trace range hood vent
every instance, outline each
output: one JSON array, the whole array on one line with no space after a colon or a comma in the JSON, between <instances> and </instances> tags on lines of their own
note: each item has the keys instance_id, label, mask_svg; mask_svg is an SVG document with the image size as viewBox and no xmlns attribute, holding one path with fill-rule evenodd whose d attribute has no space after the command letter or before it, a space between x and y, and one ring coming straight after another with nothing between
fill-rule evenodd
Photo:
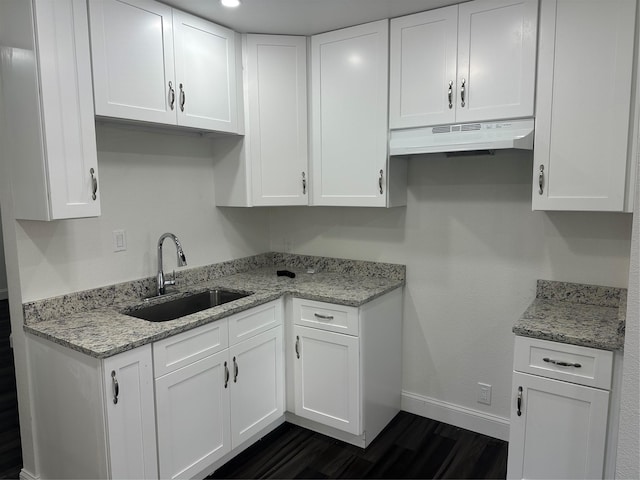
<instances>
[{"instance_id":1,"label":"range hood vent","mask_svg":"<svg viewBox=\"0 0 640 480\"><path fill-rule=\"evenodd\" d=\"M534 119L520 119L507 121L446 125L432 127L391 130L389 145L390 155L404 155L434 153L486 151L493 151L499 149L516 149L533 150Z\"/></svg>"}]
</instances>

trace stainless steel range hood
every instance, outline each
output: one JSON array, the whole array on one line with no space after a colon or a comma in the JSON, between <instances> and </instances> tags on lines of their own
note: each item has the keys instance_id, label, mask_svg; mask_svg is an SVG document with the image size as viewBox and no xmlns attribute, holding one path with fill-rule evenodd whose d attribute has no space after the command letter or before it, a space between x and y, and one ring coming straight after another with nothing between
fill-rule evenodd
<instances>
[{"instance_id":1,"label":"stainless steel range hood","mask_svg":"<svg viewBox=\"0 0 640 480\"><path fill-rule=\"evenodd\" d=\"M533 150L534 119L519 119L504 121L446 125L430 127L392 130L390 134L389 147L390 155L407 155L416 154L479 151L490 151L498 149L518 149Z\"/></svg>"}]
</instances>

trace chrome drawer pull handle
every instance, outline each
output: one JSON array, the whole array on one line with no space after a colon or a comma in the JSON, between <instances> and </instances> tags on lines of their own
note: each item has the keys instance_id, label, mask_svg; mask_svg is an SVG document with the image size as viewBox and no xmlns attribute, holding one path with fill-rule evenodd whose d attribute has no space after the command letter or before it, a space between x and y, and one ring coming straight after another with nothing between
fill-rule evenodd
<instances>
[{"instance_id":1,"label":"chrome drawer pull handle","mask_svg":"<svg viewBox=\"0 0 640 480\"><path fill-rule=\"evenodd\" d=\"M465 99L465 83L466 83L465 79L462 79L461 86L460 97L461 95L461 107L463 107L464 108L466 104Z\"/></svg>"},{"instance_id":2,"label":"chrome drawer pull handle","mask_svg":"<svg viewBox=\"0 0 640 480\"><path fill-rule=\"evenodd\" d=\"M98 184L95 174L95 170L94 168L90 168L91 181L92 187L92 194L91 196L93 200L96 200L97 196Z\"/></svg>"},{"instance_id":3,"label":"chrome drawer pull handle","mask_svg":"<svg viewBox=\"0 0 640 480\"><path fill-rule=\"evenodd\" d=\"M230 376L229 370L228 367L226 360L224 363L225 375L225 382L224 387L225 389L228 388L228 383Z\"/></svg>"},{"instance_id":4,"label":"chrome drawer pull handle","mask_svg":"<svg viewBox=\"0 0 640 480\"><path fill-rule=\"evenodd\" d=\"M549 363L560 366L570 367L581 368L581 364L562 361L552 359L548 358L543 358L543 362Z\"/></svg>"},{"instance_id":5,"label":"chrome drawer pull handle","mask_svg":"<svg viewBox=\"0 0 640 480\"><path fill-rule=\"evenodd\" d=\"M174 110L175 98L175 91L174 89L171 81L170 80L168 85L169 87L169 105L171 110Z\"/></svg>"},{"instance_id":6,"label":"chrome drawer pull handle","mask_svg":"<svg viewBox=\"0 0 640 480\"><path fill-rule=\"evenodd\" d=\"M183 113L184 111L184 110L186 99L186 94L183 88L183 84L181 82L179 86L180 90L180 109Z\"/></svg>"},{"instance_id":7,"label":"chrome drawer pull handle","mask_svg":"<svg viewBox=\"0 0 640 480\"><path fill-rule=\"evenodd\" d=\"M236 361L236 357L233 357L234 369L234 383L237 383L237 376L238 378L239 370L238 365Z\"/></svg>"},{"instance_id":8,"label":"chrome drawer pull handle","mask_svg":"<svg viewBox=\"0 0 640 480\"><path fill-rule=\"evenodd\" d=\"M538 191L539 195L542 195L544 190L544 165L540 165L539 169L539 173L538 182L539 189Z\"/></svg>"},{"instance_id":9,"label":"chrome drawer pull handle","mask_svg":"<svg viewBox=\"0 0 640 480\"><path fill-rule=\"evenodd\" d=\"M522 403L523 389L520 385L520 387L518 387L517 401L517 415L520 416L522 415L522 410L521 412Z\"/></svg>"},{"instance_id":10,"label":"chrome drawer pull handle","mask_svg":"<svg viewBox=\"0 0 640 480\"><path fill-rule=\"evenodd\" d=\"M453 107L453 102L452 104L453 98L453 88L452 90L453 85L453 81L451 81L449 82L448 91L448 99L449 109L452 109Z\"/></svg>"},{"instance_id":11,"label":"chrome drawer pull handle","mask_svg":"<svg viewBox=\"0 0 640 480\"><path fill-rule=\"evenodd\" d=\"M383 170L381 169L379 173L379 180L378 182L379 186L379 190L380 194L383 194Z\"/></svg>"},{"instance_id":12,"label":"chrome drawer pull handle","mask_svg":"<svg viewBox=\"0 0 640 480\"><path fill-rule=\"evenodd\" d=\"M330 321L334 319L334 316L330 315L326 315L315 313L314 312L314 316L319 319L324 320Z\"/></svg>"},{"instance_id":13,"label":"chrome drawer pull handle","mask_svg":"<svg viewBox=\"0 0 640 480\"><path fill-rule=\"evenodd\" d=\"M118 403L119 389L119 385L116 377L116 373L117 372L113 371L111 372L113 391L113 403L116 404Z\"/></svg>"},{"instance_id":14,"label":"chrome drawer pull handle","mask_svg":"<svg viewBox=\"0 0 640 480\"><path fill-rule=\"evenodd\" d=\"M305 172L302 172L302 190L303 194L306 194L306 187L307 185Z\"/></svg>"}]
</instances>

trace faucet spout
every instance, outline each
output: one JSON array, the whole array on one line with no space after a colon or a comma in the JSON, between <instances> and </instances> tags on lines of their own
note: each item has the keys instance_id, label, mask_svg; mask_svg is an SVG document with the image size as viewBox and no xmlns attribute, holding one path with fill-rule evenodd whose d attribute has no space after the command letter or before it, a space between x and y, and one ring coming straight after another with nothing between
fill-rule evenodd
<instances>
[{"instance_id":1,"label":"faucet spout","mask_svg":"<svg viewBox=\"0 0 640 480\"><path fill-rule=\"evenodd\" d=\"M167 232L160 236L157 247L158 251L158 262L157 285L157 295L161 295L165 294L165 287L168 285L175 285L175 273L173 279L165 280L163 269L163 256L162 251L163 243L166 238L171 238L176 246L177 256L177 264L179 267L187 265L186 257L183 251L181 244L176 235Z\"/></svg>"}]
</instances>

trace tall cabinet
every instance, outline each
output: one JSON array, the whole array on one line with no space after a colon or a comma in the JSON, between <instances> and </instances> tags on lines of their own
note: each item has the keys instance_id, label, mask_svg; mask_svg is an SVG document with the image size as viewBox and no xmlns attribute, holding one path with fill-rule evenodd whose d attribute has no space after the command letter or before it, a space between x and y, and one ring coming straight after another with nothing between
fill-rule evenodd
<instances>
[{"instance_id":1,"label":"tall cabinet","mask_svg":"<svg viewBox=\"0 0 640 480\"><path fill-rule=\"evenodd\" d=\"M559 210L630 211L633 205L629 191L635 183L634 164L629 154L630 114L636 4L636 0L620 0L612 2L565 0L546 0L541 3L534 160L532 184L532 201L534 210Z\"/></svg>"},{"instance_id":2,"label":"tall cabinet","mask_svg":"<svg viewBox=\"0 0 640 480\"><path fill-rule=\"evenodd\" d=\"M44 220L100 216L100 198L98 188L98 170L92 95L91 62L88 43L89 35L86 1L80 0L33 0L18 2L0 2L0 15L18 23L9 31L7 44L0 49L2 84L2 106L6 117L3 147L13 191L15 217L19 219Z\"/></svg>"},{"instance_id":3,"label":"tall cabinet","mask_svg":"<svg viewBox=\"0 0 640 480\"><path fill-rule=\"evenodd\" d=\"M312 204L317 205L350 206L393 206L406 204L406 165L403 160L395 159L389 160L387 147L388 133L388 19L317 35L311 37L311 114Z\"/></svg>"}]
</instances>

